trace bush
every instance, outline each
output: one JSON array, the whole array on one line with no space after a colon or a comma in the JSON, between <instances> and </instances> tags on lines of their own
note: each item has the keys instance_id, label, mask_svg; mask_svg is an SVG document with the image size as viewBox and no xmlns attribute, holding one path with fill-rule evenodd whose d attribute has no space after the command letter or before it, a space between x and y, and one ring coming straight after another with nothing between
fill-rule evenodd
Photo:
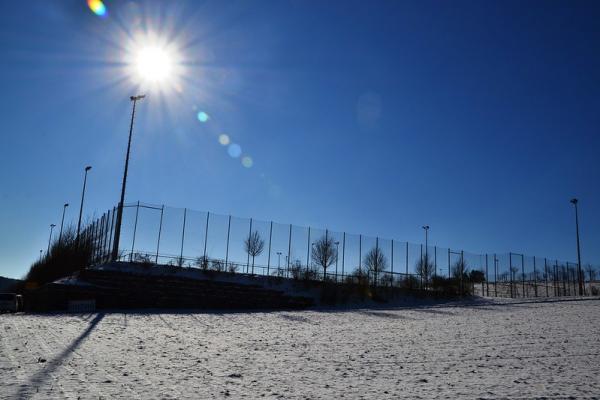
<instances>
[{"instance_id":1,"label":"bush","mask_svg":"<svg viewBox=\"0 0 600 400\"><path fill-rule=\"evenodd\" d=\"M37 285L42 285L70 275L87 267L92 264L94 253L94 245L91 238L84 238L82 235L78 241L75 231L71 226L62 232L61 241L56 240L51 245L48 253L39 260L32 264L26 276L25 281Z\"/></svg>"}]
</instances>

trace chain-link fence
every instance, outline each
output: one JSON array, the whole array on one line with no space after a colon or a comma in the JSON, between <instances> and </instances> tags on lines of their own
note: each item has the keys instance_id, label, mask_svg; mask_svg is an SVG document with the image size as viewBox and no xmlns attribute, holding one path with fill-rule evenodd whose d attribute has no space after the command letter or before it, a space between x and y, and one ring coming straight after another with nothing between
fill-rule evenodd
<instances>
[{"instance_id":1,"label":"chain-link fence","mask_svg":"<svg viewBox=\"0 0 600 400\"><path fill-rule=\"evenodd\" d=\"M118 260L142 263L165 264L235 273L345 282L359 282L363 279L375 286L394 286L417 289L438 290L450 285L456 285L459 291L494 297L538 297L575 296L580 292L586 295L597 295L600 284L596 280L597 269L589 265L583 266L580 272L576 263L560 261L514 253L494 254L474 254L460 250L419 244L311 227L306 227L162 206L139 203L124 206ZM94 265L110 261L117 209L113 207L85 229L84 235L92 237L95 248Z\"/></svg>"}]
</instances>

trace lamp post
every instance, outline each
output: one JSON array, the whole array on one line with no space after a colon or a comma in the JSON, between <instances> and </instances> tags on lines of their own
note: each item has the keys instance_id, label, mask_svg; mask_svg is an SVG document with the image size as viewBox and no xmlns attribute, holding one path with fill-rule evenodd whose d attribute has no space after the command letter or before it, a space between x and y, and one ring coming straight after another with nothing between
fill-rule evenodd
<instances>
[{"instance_id":1,"label":"lamp post","mask_svg":"<svg viewBox=\"0 0 600 400\"><path fill-rule=\"evenodd\" d=\"M61 242L62 235L64 222L65 215L66 209L69 205L68 203L65 203L63 207L63 211L62 216L60 228L59 237L58 241Z\"/></svg>"},{"instance_id":2,"label":"lamp post","mask_svg":"<svg viewBox=\"0 0 600 400\"><path fill-rule=\"evenodd\" d=\"M50 232L48 244L47 251L47 255L49 252L50 247L51 243L52 235L53 230L56 225L54 224L50 224Z\"/></svg>"},{"instance_id":3,"label":"lamp post","mask_svg":"<svg viewBox=\"0 0 600 400\"><path fill-rule=\"evenodd\" d=\"M86 187L88 171L92 169L92 167L90 166L86 166L85 168L84 177L84 181L82 190L82 194L79 214L77 232L77 238L79 238L80 231L81 225L82 214L84 201Z\"/></svg>"},{"instance_id":4,"label":"lamp post","mask_svg":"<svg viewBox=\"0 0 600 400\"><path fill-rule=\"evenodd\" d=\"M425 225L421 227L425 230L425 265L423 265L423 260L421 260L421 264L422 272L424 272L426 276L425 277L425 283L427 286L428 282L428 276L429 272L428 270L429 266L428 253L428 230L430 229L429 225Z\"/></svg>"},{"instance_id":5,"label":"lamp post","mask_svg":"<svg viewBox=\"0 0 600 400\"><path fill-rule=\"evenodd\" d=\"M574 198L569 201L574 205L575 211L576 233L577 252L578 262L578 277L579 295L582 296L583 294L583 285L581 271L581 263L580 240L579 236L578 213L578 198Z\"/></svg>"},{"instance_id":6,"label":"lamp post","mask_svg":"<svg viewBox=\"0 0 600 400\"><path fill-rule=\"evenodd\" d=\"M136 105L137 101L142 100L146 95L129 96L133 104L132 109L128 142L122 184L120 200L118 207L115 228L114 244L112 251L112 261L116 261L118 257L119 245L121 228L123 209L128 169L132 136Z\"/></svg>"}]
</instances>

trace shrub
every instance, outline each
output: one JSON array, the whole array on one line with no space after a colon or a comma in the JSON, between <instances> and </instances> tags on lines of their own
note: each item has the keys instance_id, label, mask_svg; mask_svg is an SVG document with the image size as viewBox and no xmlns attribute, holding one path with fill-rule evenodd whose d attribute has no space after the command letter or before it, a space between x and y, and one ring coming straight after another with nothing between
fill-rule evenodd
<instances>
[{"instance_id":1,"label":"shrub","mask_svg":"<svg viewBox=\"0 0 600 400\"><path fill-rule=\"evenodd\" d=\"M32 264L25 278L26 282L40 285L54 281L60 278L68 276L92 264L95 249L94 244L91 238L87 238L81 235L78 241L74 227L69 227L62 232L61 241L55 240L50 247L49 252L40 259Z\"/></svg>"}]
</instances>

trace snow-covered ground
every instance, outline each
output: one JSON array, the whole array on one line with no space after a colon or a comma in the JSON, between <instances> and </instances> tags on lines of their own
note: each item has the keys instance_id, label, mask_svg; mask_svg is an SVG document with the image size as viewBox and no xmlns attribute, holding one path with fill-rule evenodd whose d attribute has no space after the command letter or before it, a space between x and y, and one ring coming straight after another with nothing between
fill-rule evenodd
<instances>
[{"instance_id":1,"label":"snow-covered ground","mask_svg":"<svg viewBox=\"0 0 600 400\"><path fill-rule=\"evenodd\" d=\"M125 398L262 398L439 398L600 398L600 300L591 300L550 302L500 300L439 306L415 304L401 308L315 310L292 312L224 313L197 312L122 312L81 315L0 315L0 398Z\"/></svg>"}]
</instances>

